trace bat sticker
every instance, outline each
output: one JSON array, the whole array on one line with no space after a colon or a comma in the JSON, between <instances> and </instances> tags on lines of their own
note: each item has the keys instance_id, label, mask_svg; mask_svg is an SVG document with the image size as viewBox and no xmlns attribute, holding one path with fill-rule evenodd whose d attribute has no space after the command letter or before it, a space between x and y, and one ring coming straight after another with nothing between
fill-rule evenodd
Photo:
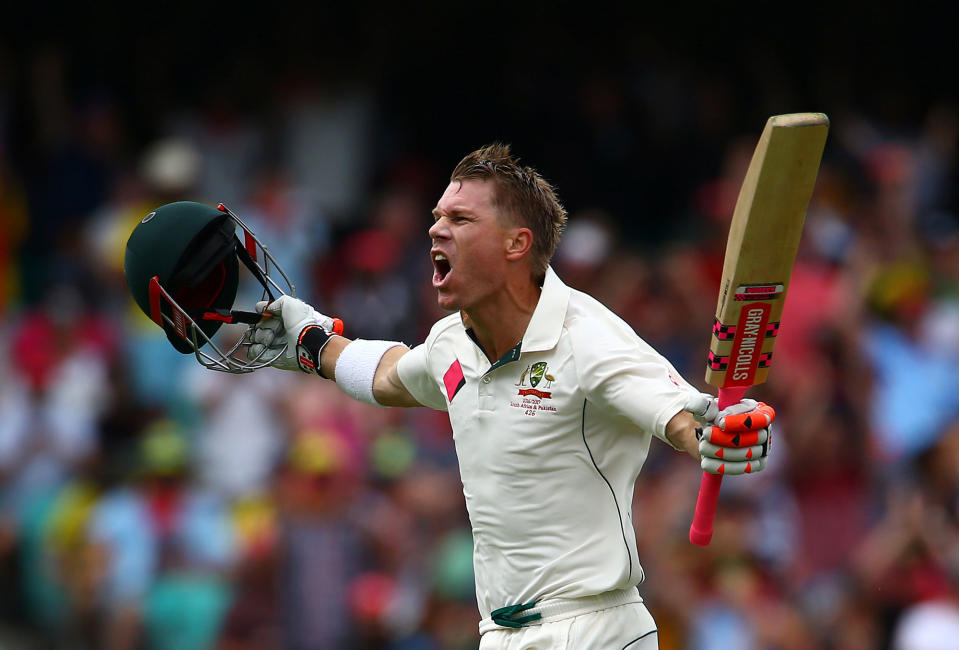
<instances>
[{"instance_id":1,"label":"bat sticker","mask_svg":"<svg viewBox=\"0 0 959 650\"><path fill-rule=\"evenodd\" d=\"M734 295L734 300L739 301L773 300L784 293L784 284L780 283L763 283L765 284L743 285L738 286Z\"/></svg>"},{"instance_id":2,"label":"bat sticker","mask_svg":"<svg viewBox=\"0 0 959 650\"><path fill-rule=\"evenodd\" d=\"M729 363L730 372L726 379L726 385L752 385L754 376L760 360L762 343L765 337L771 306L767 303L759 303L743 308L737 327L740 334L735 340Z\"/></svg>"}]
</instances>

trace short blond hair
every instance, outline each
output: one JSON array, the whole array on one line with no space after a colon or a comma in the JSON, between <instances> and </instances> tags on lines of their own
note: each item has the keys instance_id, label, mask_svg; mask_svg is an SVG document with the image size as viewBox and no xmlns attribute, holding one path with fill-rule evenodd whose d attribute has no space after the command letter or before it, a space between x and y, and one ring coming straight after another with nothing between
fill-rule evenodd
<instances>
[{"instance_id":1,"label":"short blond hair","mask_svg":"<svg viewBox=\"0 0 959 650\"><path fill-rule=\"evenodd\" d=\"M455 166L450 181L478 180L493 181L492 204L503 214L513 219L515 223L530 229L533 235L531 258L534 281L542 283L548 264L556 249L567 221L567 212L559 201L554 188L533 168L519 164L519 159L512 156L509 144L493 143L468 154Z\"/></svg>"}]
</instances>

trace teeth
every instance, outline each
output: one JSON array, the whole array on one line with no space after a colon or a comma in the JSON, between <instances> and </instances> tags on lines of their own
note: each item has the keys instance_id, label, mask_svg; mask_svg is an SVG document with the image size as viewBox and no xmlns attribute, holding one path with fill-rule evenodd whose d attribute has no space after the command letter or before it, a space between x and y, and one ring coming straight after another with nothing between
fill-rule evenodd
<instances>
[{"instance_id":1,"label":"teeth","mask_svg":"<svg viewBox=\"0 0 959 650\"><path fill-rule=\"evenodd\" d=\"M440 253L435 255L434 259L437 261L446 261L446 256Z\"/></svg>"}]
</instances>

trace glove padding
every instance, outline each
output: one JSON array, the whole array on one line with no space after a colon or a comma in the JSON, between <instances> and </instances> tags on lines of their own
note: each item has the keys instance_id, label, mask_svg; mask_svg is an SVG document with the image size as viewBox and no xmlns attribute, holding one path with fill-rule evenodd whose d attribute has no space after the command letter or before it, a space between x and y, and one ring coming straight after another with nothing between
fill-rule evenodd
<instances>
[{"instance_id":1,"label":"glove padding","mask_svg":"<svg viewBox=\"0 0 959 650\"><path fill-rule=\"evenodd\" d=\"M319 361L322 348L333 334L342 332L342 322L321 313L305 302L290 296L285 295L271 302L261 301L255 304L257 312L271 315L251 327L249 358L274 359L271 365L280 369L319 374Z\"/></svg>"},{"instance_id":2,"label":"glove padding","mask_svg":"<svg viewBox=\"0 0 959 650\"><path fill-rule=\"evenodd\" d=\"M735 475L758 472L765 468L771 441L772 422L775 418L775 411L764 403L749 399L743 400L716 413L715 421L697 430L702 469L709 473L725 475Z\"/></svg>"},{"instance_id":3,"label":"glove padding","mask_svg":"<svg viewBox=\"0 0 959 650\"><path fill-rule=\"evenodd\" d=\"M718 398L707 393L690 392L684 410L692 414L697 421L702 425L713 424L718 416L719 412L718 403Z\"/></svg>"}]
</instances>

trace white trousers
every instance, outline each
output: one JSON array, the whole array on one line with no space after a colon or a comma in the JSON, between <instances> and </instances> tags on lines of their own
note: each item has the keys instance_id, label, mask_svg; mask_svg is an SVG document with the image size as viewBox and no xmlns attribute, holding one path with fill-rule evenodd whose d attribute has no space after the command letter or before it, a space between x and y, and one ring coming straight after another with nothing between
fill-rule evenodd
<instances>
[{"instance_id":1,"label":"white trousers","mask_svg":"<svg viewBox=\"0 0 959 650\"><path fill-rule=\"evenodd\" d=\"M654 620L643 603L630 603L557 621L513 629L493 629L482 635L479 650L658 650L658 637Z\"/></svg>"}]
</instances>

